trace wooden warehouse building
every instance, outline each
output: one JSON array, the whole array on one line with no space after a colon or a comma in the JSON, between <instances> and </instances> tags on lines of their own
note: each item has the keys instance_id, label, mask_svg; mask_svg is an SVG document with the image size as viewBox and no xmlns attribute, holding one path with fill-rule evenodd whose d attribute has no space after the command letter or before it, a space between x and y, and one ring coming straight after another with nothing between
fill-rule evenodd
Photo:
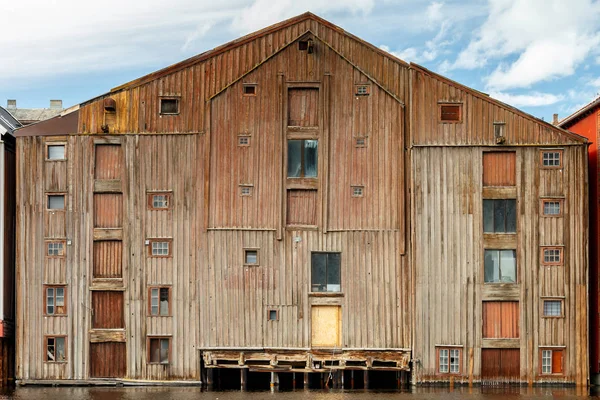
<instances>
[{"instance_id":1,"label":"wooden warehouse building","mask_svg":"<svg viewBox=\"0 0 600 400\"><path fill-rule=\"evenodd\" d=\"M586 141L415 65L405 63L308 12L113 89L106 94L64 111L59 117L17 131L18 319L17 379L23 384L63 380L88 382L100 378L218 383L222 386L260 382L285 385L394 386L411 372L413 381L555 381L585 384L587 379L586 271L587 265Z\"/></svg>"}]
</instances>

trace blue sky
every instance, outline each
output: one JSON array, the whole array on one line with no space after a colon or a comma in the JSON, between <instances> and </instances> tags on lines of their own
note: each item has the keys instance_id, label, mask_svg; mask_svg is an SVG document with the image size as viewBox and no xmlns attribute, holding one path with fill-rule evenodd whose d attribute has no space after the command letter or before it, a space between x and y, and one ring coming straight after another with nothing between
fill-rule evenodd
<instances>
[{"instance_id":1,"label":"blue sky","mask_svg":"<svg viewBox=\"0 0 600 400\"><path fill-rule=\"evenodd\" d=\"M47 107L50 99L62 99L65 106L71 106L106 92L116 86L224 43L245 34L306 11L311 11L369 42L409 62L415 62L551 122L553 112L565 117L598 96L600 91L600 3L589 0L309 0L228 0L216 1L194 0L106 0L94 3L80 0L22 0L3 4L4 18L0 44L3 59L0 63L0 105L5 106L7 99L16 99L19 108Z\"/></svg>"}]
</instances>

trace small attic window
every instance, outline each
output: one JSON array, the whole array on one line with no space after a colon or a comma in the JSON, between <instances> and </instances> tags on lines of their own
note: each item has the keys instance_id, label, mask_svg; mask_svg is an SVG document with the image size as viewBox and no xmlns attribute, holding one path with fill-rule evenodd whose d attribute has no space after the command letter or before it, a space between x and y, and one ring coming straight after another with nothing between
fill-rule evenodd
<instances>
[{"instance_id":1,"label":"small attic window","mask_svg":"<svg viewBox=\"0 0 600 400\"><path fill-rule=\"evenodd\" d=\"M299 47L298 47L300 51L306 51L308 47L308 41L299 41Z\"/></svg>"},{"instance_id":2,"label":"small attic window","mask_svg":"<svg viewBox=\"0 0 600 400\"><path fill-rule=\"evenodd\" d=\"M170 115L179 114L179 99L177 98L161 98L160 101L160 114L163 115Z\"/></svg>"},{"instance_id":3,"label":"small attic window","mask_svg":"<svg viewBox=\"0 0 600 400\"><path fill-rule=\"evenodd\" d=\"M238 135L238 146L243 146L247 147L250 146L250 136L248 135Z\"/></svg>"},{"instance_id":4,"label":"small attic window","mask_svg":"<svg viewBox=\"0 0 600 400\"><path fill-rule=\"evenodd\" d=\"M355 85L355 95L358 96L368 96L370 93L370 85L360 84L359 85Z\"/></svg>"},{"instance_id":5,"label":"small attic window","mask_svg":"<svg viewBox=\"0 0 600 400\"><path fill-rule=\"evenodd\" d=\"M356 137L355 140L355 147L359 148L363 148L366 147L366 137Z\"/></svg>"},{"instance_id":6,"label":"small attic window","mask_svg":"<svg viewBox=\"0 0 600 400\"><path fill-rule=\"evenodd\" d=\"M246 96L256 96L256 84L244 84L243 87L243 95Z\"/></svg>"},{"instance_id":7,"label":"small attic window","mask_svg":"<svg viewBox=\"0 0 600 400\"><path fill-rule=\"evenodd\" d=\"M440 110L440 122L444 123L458 123L462 121L462 104L439 104Z\"/></svg>"}]
</instances>

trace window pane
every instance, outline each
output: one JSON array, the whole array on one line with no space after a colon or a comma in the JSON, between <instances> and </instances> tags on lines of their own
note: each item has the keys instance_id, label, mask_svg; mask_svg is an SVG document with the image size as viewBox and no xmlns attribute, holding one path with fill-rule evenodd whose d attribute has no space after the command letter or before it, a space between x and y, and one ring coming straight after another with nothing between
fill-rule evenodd
<instances>
[{"instance_id":1,"label":"window pane","mask_svg":"<svg viewBox=\"0 0 600 400\"><path fill-rule=\"evenodd\" d=\"M48 148L48 159L51 160L61 160L65 159L65 146L63 145L49 145Z\"/></svg>"},{"instance_id":2,"label":"window pane","mask_svg":"<svg viewBox=\"0 0 600 400\"><path fill-rule=\"evenodd\" d=\"M165 316L169 315L169 289L165 288L161 288L160 291L160 315Z\"/></svg>"},{"instance_id":3,"label":"window pane","mask_svg":"<svg viewBox=\"0 0 600 400\"><path fill-rule=\"evenodd\" d=\"M513 200L506 200L506 233L516 233L517 221L517 217L516 200L512 199Z\"/></svg>"},{"instance_id":4,"label":"window pane","mask_svg":"<svg viewBox=\"0 0 600 400\"><path fill-rule=\"evenodd\" d=\"M47 360L50 361L55 361L55 342L54 338L48 338L47 341Z\"/></svg>"},{"instance_id":5,"label":"window pane","mask_svg":"<svg viewBox=\"0 0 600 400\"><path fill-rule=\"evenodd\" d=\"M327 292L338 292L341 290L340 269L340 253L331 253L327 255Z\"/></svg>"},{"instance_id":6,"label":"window pane","mask_svg":"<svg viewBox=\"0 0 600 400\"><path fill-rule=\"evenodd\" d=\"M168 339L161 339L160 342L160 363L168 363L169 361L169 343Z\"/></svg>"},{"instance_id":7,"label":"window pane","mask_svg":"<svg viewBox=\"0 0 600 400\"><path fill-rule=\"evenodd\" d=\"M64 288L56 288L56 306L59 307L63 307L64 305Z\"/></svg>"},{"instance_id":8,"label":"window pane","mask_svg":"<svg viewBox=\"0 0 600 400\"><path fill-rule=\"evenodd\" d=\"M154 363L158 363L160 360L160 340L158 339L150 339L150 362Z\"/></svg>"},{"instance_id":9,"label":"window pane","mask_svg":"<svg viewBox=\"0 0 600 400\"><path fill-rule=\"evenodd\" d=\"M66 359L65 344L65 338L57 338L55 339L56 343L56 361L65 361Z\"/></svg>"},{"instance_id":10,"label":"window pane","mask_svg":"<svg viewBox=\"0 0 600 400\"><path fill-rule=\"evenodd\" d=\"M494 233L494 200L483 200L483 219L484 233Z\"/></svg>"},{"instance_id":11,"label":"window pane","mask_svg":"<svg viewBox=\"0 0 600 400\"><path fill-rule=\"evenodd\" d=\"M54 314L54 289L52 288L47 288L46 291L46 297L47 295L46 304L47 309L46 312L48 314Z\"/></svg>"},{"instance_id":12,"label":"window pane","mask_svg":"<svg viewBox=\"0 0 600 400\"><path fill-rule=\"evenodd\" d=\"M552 362L551 363L552 357L552 351L550 350L543 350L542 353L542 373L547 374L551 373L552 372L551 368Z\"/></svg>"},{"instance_id":13,"label":"window pane","mask_svg":"<svg viewBox=\"0 0 600 400\"><path fill-rule=\"evenodd\" d=\"M246 258L245 263L248 264L257 264L257 251L253 250L247 250L246 253Z\"/></svg>"},{"instance_id":14,"label":"window pane","mask_svg":"<svg viewBox=\"0 0 600 400\"><path fill-rule=\"evenodd\" d=\"M64 209L65 207L65 202L64 195L49 195L48 198L48 209Z\"/></svg>"},{"instance_id":15,"label":"window pane","mask_svg":"<svg viewBox=\"0 0 600 400\"><path fill-rule=\"evenodd\" d=\"M561 316L561 301L559 300L548 300L544 301L544 316Z\"/></svg>"},{"instance_id":16,"label":"window pane","mask_svg":"<svg viewBox=\"0 0 600 400\"><path fill-rule=\"evenodd\" d=\"M516 250L502 250L500 253L501 260L500 261L500 268L501 272L500 281L503 282L509 282L513 283L516 282Z\"/></svg>"},{"instance_id":17,"label":"window pane","mask_svg":"<svg viewBox=\"0 0 600 400\"><path fill-rule=\"evenodd\" d=\"M453 349L451 350L450 351L450 372L453 373L459 373L459 350L457 349Z\"/></svg>"},{"instance_id":18,"label":"window pane","mask_svg":"<svg viewBox=\"0 0 600 400\"><path fill-rule=\"evenodd\" d=\"M305 140L304 160L305 172L304 177L317 177L317 172L318 150L318 140Z\"/></svg>"},{"instance_id":19,"label":"window pane","mask_svg":"<svg viewBox=\"0 0 600 400\"><path fill-rule=\"evenodd\" d=\"M448 350L446 349L441 349L439 352L439 372L442 373L447 373L448 371Z\"/></svg>"},{"instance_id":20,"label":"window pane","mask_svg":"<svg viewBox=\"0 0 600 400\"><path fill-rule=\"evenodd\" d=\"M505 232L505 213L506 209L505 200L494 200L494 232L499 233Z\"/></svg>"},{"instance_id":21,"label":"window pane","mask_svg":"<svg viewBox=\"0 0 600 400\"><path fill-rule=\"evenodd\" d=\"M157 288L153 288L152 290L151 288L151 315L158 315L159 307L158 289Z\"/></svg>"},{"instance_id":22,"label":"window pane","mask_svg":"<svg viewBox=\"0 0 600 400\"><path fill-rule=\"evenodd\" d=\"M271 321L277 320L277 311L275 310L269 310L269 320L273 320Z\"/></svg>"},{"instance_id":23,"label":"window pane","mask_svg":"<svg viewBox=\"0 0 600 400\"><path fill-rule=\"evenodd\" d=\"M500 277L499 259L499 255L497 250L485 250L484 271L484 282L498 282Z\"/></svg>"},{"instance_id":24,"label":"window pane","mask_svg":"<svg viewBox=\"0 0 600 400\"><path fill-rule=\"evenodd\" d=\"M288 177L300 177L301 175L302 159L301 161L302 153L302 140L288 140Z\"/></svg>"},{"instance_id":25,"label":"window pane","mask_svg":"<svg viewBox=\"0 0 600 400\"><path fill-rule=\"evenodd\" d=\"M326 291L326 264L327 254L323 253L313 253L312 256L312 291L317 292Z\"/></svg>"}]
</instances>

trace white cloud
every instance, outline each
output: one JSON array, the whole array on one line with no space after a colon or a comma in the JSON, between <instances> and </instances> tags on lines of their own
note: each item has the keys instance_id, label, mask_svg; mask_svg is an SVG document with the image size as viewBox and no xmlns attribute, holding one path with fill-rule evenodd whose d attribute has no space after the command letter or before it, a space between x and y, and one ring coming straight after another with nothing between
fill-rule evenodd
<instances>
[{"instance_id":1,"label":"white cloud","mask_svg":"<svg viewBox=\"0 0 600 400\"><path fill-rule=\"evenodd\" d=\"M491 92L490 96L503 102L516 107L531 107L546 106L558 103L564 99L564 96L545 93L534 92L527 94L521 94L517 95L501 92Z\"/></svg>"},{"instance_id":2,"label":"white cloud","mask_svg":"<svg viewBox=\"0 0 600 400\"><path fill-rule=\"evenodd\" d=\"M517 59L510 64L497 68L487 82L489 89L503 90L510 88L527 87L535 83L573 74L576 67L594 52L600 38L597 32L600 18L600 4L591 0L573 0L569 1L557 0L489 0L489 16L477 32L476 36L458 56L451 68L473 69L482 67L494 60L516 55Z\"/></svg>"},{"instance_id":3,"label":"white cloud","mask_svg":"<svg viewBox=\"0 0 600 400\"><path fill-rule=\"evenodd\" d=\"M370 13L375 4L375 0L306 0L302 1L290 0L254 0L251 5L244 7L238 15L233 20L232 27L240 34L248 33L280 21L287 18L309 11L316 13L321 13L339 11L345 11L355 13Z\"/></svg>"},{"instance_id":4,"label":"white cloud","mask_svg":"<svg viewBox=\"0 0 600 400\"><path fill-rule=\"evenodd\" d=\"M452 44L457 36L448 33L453 23L452 19L445 15L444 3L438 2L432 2L425 11L424 16L427 25L432 29L439 29L434 37L426 42L422 48L413 47L409 47L402 50L391 50L389 46L381 44L380 48L401 59L410 62L420 63L433 61L437 58L444 48Z\"/></svg>"}]
</instances>

